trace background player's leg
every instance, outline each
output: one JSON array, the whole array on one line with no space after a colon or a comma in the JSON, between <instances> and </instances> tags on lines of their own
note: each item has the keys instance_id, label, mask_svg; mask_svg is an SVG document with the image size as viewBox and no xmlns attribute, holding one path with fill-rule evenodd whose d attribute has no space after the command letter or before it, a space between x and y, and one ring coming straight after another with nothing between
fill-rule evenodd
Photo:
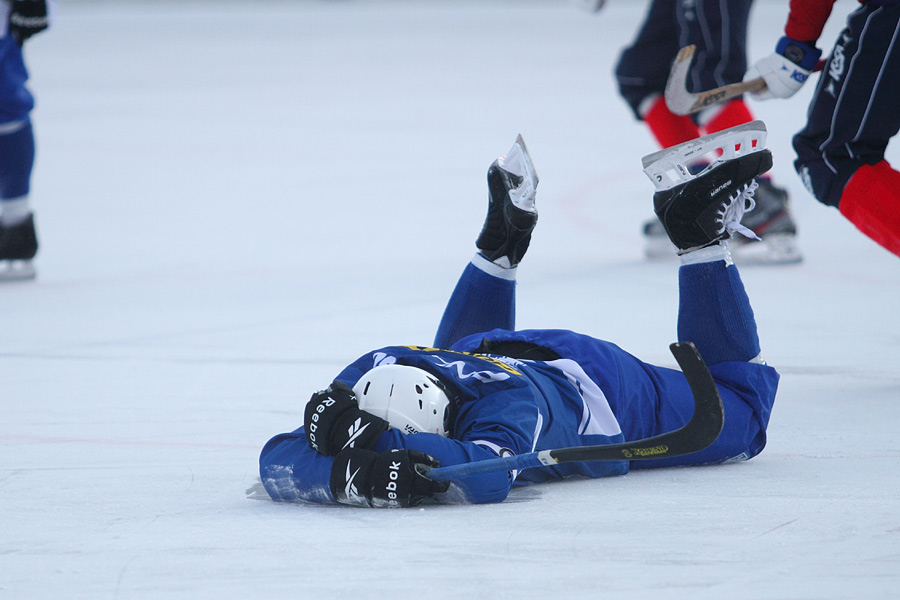
<instances>
[{"instance_id":1,"label":"background player's leg","mask_svg":"<svg viewBox=\"0 0 900 600\"><path fill-rule=\"evenodd\" d=\"M31 175L35 157L35 147L33 131L29 115L34 105L33 97L26 87L28 77L21 51L10 35L0 38L0 280L30 278L35 275L29 260L35 256L38 248L29 196ZM24 260L24 264L13 265Z\"/></svg>"},{"instance_id":2,"label":"background player's leg","mask_svg":"<svg viewBox=\"0 0 900 600\"><path fill-rule=\"evenodd\" d=\"M894 43L889 43L900 32L900 3L876 7L865 4L851 15L826 64L809 109L807 124L793 139L797 157L795 167L808 188L821 203L835 207L862 232L894 254L900 255L900 175L883 159L888 142L900 131L900 114L895 106L900 89L900 52Z\"/></svg>"}]
</instances>

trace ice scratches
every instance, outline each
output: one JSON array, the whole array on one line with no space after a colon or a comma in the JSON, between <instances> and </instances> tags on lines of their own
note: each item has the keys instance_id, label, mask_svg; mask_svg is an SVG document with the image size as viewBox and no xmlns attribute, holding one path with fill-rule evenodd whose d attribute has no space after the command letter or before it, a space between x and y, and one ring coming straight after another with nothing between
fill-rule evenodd
<instances>
[{"instance_id":1,"label":"ice scratches","mask_svg":"<svg viewBox=\"0 0 900 600\"><path fill-rule=\"evenodd\" d=\"M536 487L538 486L517 486L513 488L504 503L520 503L529 502L540 499L544 493ZM261 501L270 501L271 499L263 482L259 480L245 490L246 499ZM464 492L454 484L447 493L442 495L440 504L468 504ZM310 503L320 504L332 502L324 490L320 490L318 495L305 494L303 498L299 498L297 502L305 504Z\"/></svg>"},{"instance_id":2,"label":"ice scratches","mask_svg":"<svg viewBox=\"0 0 900 600\"><path fill-rule=\"evenodd\" d=\"M521 503L534 501L540 499L544 493L534 485L527 485L529 486L514 487L505 501L505 503Z\"/></svg>"},{"instance_id":3,"label":"ice scratches","mask_svg":"<svg viewBox=\"0 0 900 600\"><path fill-rule=\"evenodd\" d=\"M800 520L798 516L798 518L793 519L776 526L766 531L761 533L752 539L757 539L761 538L781 529L790 525Z\"/></svg>"},{"instance_id":4,"label":"ice scratches","mask_svg":"<svg viewBox=\"0 0 900 600\"><path fill-rule=\"evenodd\" d=\"M324 487L304 490L299 489L294 482L292 467L283 465L271 465L266 467L265 472L266 478L245 491L248 499L263 500L270 498L284 502L293 502L317 504L332 504L333 500L328 489Z\"/></svg>"},{"instance_id":5,"label":"ice scratches","mask_svg":"<svg viewBox=\"0 0 900 600\"><path fill-rule=\"evenodd\" d=\"M270 498L264 486L260 480L246 490L245 494L248 499L257 500L263 500L267 501L271 499Z\"/></svg>"}]
</instances>

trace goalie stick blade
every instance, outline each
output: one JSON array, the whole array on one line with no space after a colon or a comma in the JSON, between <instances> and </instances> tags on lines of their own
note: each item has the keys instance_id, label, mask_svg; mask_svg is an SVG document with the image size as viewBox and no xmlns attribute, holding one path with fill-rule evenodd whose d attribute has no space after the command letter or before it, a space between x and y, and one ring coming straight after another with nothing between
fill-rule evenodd
<instances>
[{"instance_id":1,"label":"goalie stick blade","mask_svg":"<svg viewBox=\"0 0 900 600\"><path fill-rule=\"evenodd\" d=\"M767 131L764 121L756 120L654 152L642 158L643 171L653 183L657 191L665 191L687 182L703 174L720 163L744 155L764 150L766 146ZM701 160L709 160L709 166L699 173L691 173L689 166Z\"/></svg>"},{"instance_id":2,"label":"goalie stick blade","mask_svg":"<svg viewBox=\"0 0 900 600\"><path fill-rule=\"evenodd\" d=\"M694 45L690 45L681 49L672 64L665 91L665 101L669 110L678 115L685 115L697 112L709 106L729 100L747 92L760 90L766 87L765 81L761 78L729 84L699 93L692 93L687 90L686 83L689 74L690 64L696 49Z\"/></svg>"},{"instance_id":3,"label":"goalie stick blade","mask_svg":"<svg viewBox=\"0 0 900 600\"><path fill-rule=\"evenodd\" d=\"M481 473L516 470L571 462L651 460L686 455L705 449L718 438L724 423L724 410L718 389L706 365L693 343L689 342L678 342L670 345L670 350L684 373L694 397L694 413L686 425L674 431L645 439L617 444L562 448L436 468L429 471L428 476L432 479L440 481L462 478Z\"/></svg>"}]
</instances>

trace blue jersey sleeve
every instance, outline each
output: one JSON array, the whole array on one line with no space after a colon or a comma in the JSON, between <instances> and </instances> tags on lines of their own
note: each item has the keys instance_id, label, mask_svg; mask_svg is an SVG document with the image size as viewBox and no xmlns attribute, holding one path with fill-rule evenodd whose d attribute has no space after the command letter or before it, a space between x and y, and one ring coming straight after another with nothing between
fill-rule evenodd
<instances>
[{"instance_id":1,"label":"blue jersey sleeve","mask_svg":"<svg viewBox=\"0 0 900 600\"><path fill-rule=\"evenodd\" d=\"M330 474L333 458L322 455L311 448L307 441L303 427L294 431L278 435L271 439L264 447L259 457L261 481L272 499L276 501L322 503L335 503L329 487Z\"/></svg>"}]
</instances>

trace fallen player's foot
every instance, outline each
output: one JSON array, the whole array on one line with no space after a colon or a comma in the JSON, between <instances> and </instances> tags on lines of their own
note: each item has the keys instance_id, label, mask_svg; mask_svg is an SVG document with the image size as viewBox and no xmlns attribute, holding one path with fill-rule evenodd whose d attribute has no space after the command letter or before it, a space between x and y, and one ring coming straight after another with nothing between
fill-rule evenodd
<instances>
[{"instance_id":1,"label":"fallen player's foot","mask_svg":"<svg viewBox=\"0 0 900 600\"><path fill-rule=\"evenodd\" d=\"M755 121L653 153L643 158L644 170L657 189L654 198L654 209L668 238L681 254L712 245L730 238L734 232L759 241L759 236L741 222L744 214L755 209L754 193L758 188L756 178L772 167L772 153L765 149L766 126L760 121ZM698 173L692 173L688 166L691 161L712 154L719 156L709 166Z\"/></svg>"},{"instance_id":2,"label":"fallen player's foot","mask_svg":"<svg viewBox=\"0 0 900 600\"><path fill-rule=\"evenodd\" d=\"M735 261L740 264L788 264L802 261L802 256L796 242L796 227L788 207L788 196L785 190L774 185L766 178L760 178L754 197L756 204L753 212L745 213L742 223L758 236L758 240L741 236L734 237L729 243L729 248ZM660 221L654 218L645 222L643 226L645 256L651 260L673 258L677 256L677 249L670 241Z\"/></svg>"},{"instance_id":3,"label":"fallen player's foot","mask_svg":"<svg viewBox=\"0 0 900 600\"><path fill-rule=\"evenodd\" d=\"M536 188L539 180L521 134L507 155L494 161L488 170L489 203L488 212L481 232L476 242L476 246L482 255L499 266L506 268L515 267L522 259L528 247L538 217L535 201Z\"/></svg>"}]
</instances>

